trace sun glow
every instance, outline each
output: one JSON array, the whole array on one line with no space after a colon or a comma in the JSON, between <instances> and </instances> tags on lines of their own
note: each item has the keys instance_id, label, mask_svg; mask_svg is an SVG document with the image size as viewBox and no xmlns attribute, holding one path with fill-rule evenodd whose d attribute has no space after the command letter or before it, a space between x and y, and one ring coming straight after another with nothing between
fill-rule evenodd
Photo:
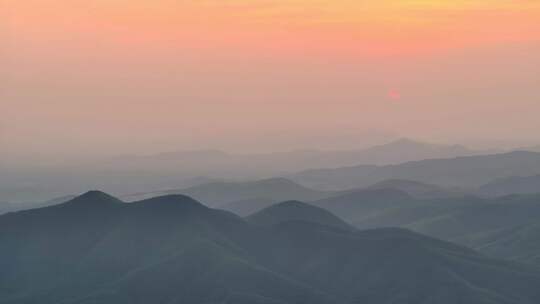
<instances>
[{"instance_id":1,"label":"sun glow","mask_svg":"<svg viewBox=\"0 0 540 304\"><path fill-rule=\"evenodd\" d=\"M13 155L26 151L62 151L90 145L116 147L117 151L149 147L160 141L164 150L174 149L177 138L188 146L222 145L233 149L262 134L277 138L267 146L276 144L283 133L290 133L292 146L300 143L295 137L342 134L343 130L379 130L417 135L424 138L506 136L513 138L520 132L525 137L537 138L539 123L538 69L540 57L540 1L524 0L198 0L1 0L0 5L0 86L3 133L9 134Z\"/></svg>"}]
</instances>

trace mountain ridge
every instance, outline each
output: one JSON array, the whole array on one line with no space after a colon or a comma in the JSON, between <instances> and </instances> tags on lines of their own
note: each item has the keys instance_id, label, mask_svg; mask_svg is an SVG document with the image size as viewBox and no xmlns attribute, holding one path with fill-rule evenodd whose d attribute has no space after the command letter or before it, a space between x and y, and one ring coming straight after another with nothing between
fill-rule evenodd
<instances>
[{"instance_id":1,"label":"mountain ridge","mask_svg":"<svg viewBox=\"0 0 540 304\"><path fill-rule=\"evenodd\" d=\"M290 221L299 221L310 222L333 227L348 230L353 230L354 228L327 210L299 201L286 201L268 207L253 214L246 218L249 222L260 225L271 226Z\"/></svg>"},{"instance_id":2,"label":"mountain ridge","mask_svg":"<svg viewBox=\"0 0 540 304\"><path fill-rule=\"evenodd\" d=\"M513 194L529 194L540 193L540 174L536 175L530 176L513 176L504 178L500 178L483 185L478 188L477 193L482 195L493 196L501 196Z\"/></svg>"},{"instance_id":3,"label":"mountain ridge","mask_svg":"<svg viewBox=\"0 0 540 304\"><path fill-rule=\"evenodd\" d=\"M418 161L413 161L395 165L381 166L363 165L330 169L313 169L301 172L288 176L291 180L306 186L331 191L366 187L390 179L401 179L412 180L424 183L432 183L444 187L473 188L478 187L495 179L518 175L531 175L540 174L540 153L524 151L515 151L508 153L459 157L440 159L429 159Z\"/></svg>"},{"instance_id":4,"label":"mountain ridge","mask_svg":"<svg viewBox=\"0 0 540 304\"><path fill-rule=\"evenodd\" d=\"M402 229L384 229L355 232L303 221L286 221L269 227L254 225L231 213L209 208L187 196L164 196L140 202L117 204L90 204L96 207L89 213L70 202L45 208L8 214L0 217L0 304L50 304L54 303L77 304L138 304L157 302L192 304L208 303L245 304L351 304L356 302L391 304L398 298L401 303L425 302L443 304L451 303L478 304L536 303L540 298L536 288L540 282L540 272L507 262L489 259L469 249ZM95 194L82 197L104 197Z\"/></svg>"}]
</instances>

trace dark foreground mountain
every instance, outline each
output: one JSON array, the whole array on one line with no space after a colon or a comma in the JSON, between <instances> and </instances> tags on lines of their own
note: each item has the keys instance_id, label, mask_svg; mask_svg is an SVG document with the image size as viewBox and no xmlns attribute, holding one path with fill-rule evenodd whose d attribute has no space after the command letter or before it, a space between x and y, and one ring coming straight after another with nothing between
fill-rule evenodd
<instances>
[{"instance_id":1,"label":"dark foreground mountain","mask_svg":"<svg viewBox=\"0 0 540 304\"><path fill-rule=\"evenodd\" d=\"M271 226L292 221L297 221L308 222L341 229L350 230L354 228L335 215L324 209L305 203L297 201L286 201L266 208L248 217L247 220L252 223L260 225Z\"/></svg>"},{"instance_id":2,"label":"dark foreground mountain","mask_svg":"<svg viewBox=\"0 0 540 304\"><path fill-rule=\"evenodd\" d=\"M540 273L515 264L490 259L465 248L400 229L386 229L356 232L306 222L290 221L270 227L254 225L228 212L210 209L188 197L173 195L127 204L101 192L91 192L61 205L0 216L0 303L79 304L216 303L315 304L319 303L490 304L534 304L540 302Z\"/></svg>"},{"instance_id":3,"label":"dark foreground mountain","mask_svg":"<svg viewBox=\"0 0 540 304\"><path fill-rule=\"evenodd\" d=\"M397 165L380 166L366 165L328 169L309 170L290 176L293 181L311 187L319 189L340 190L354 188L367 187L378 182L391 179L415 180L424 183L431 183L445 187L472 188L478 187L499 178L506 178L512 176L530 176L540 174L540 153L519 151L511 153L439 159L432 159L405 163Z\"/></svg>"}]
</instances>

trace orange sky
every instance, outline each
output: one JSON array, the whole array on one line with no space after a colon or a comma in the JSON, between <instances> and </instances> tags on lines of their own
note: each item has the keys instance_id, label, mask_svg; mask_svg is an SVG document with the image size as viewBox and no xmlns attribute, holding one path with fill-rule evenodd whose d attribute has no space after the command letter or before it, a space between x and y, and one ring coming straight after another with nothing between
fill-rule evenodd
<instances>
[{"instance_id":1,"label":"orange sky","mask_svg":"<svg viewBox=\"0 0 540 304\"><path fill-rule=\"evenodd\" d=\"M191 0L183 1L115 0L73 1L61 0L7 0L8 21L14 33L37 43L47 41L69 42L82 44L100 42L124 47L133 46L152 48L219 48L224 51L242 47L262 51L305 52L308 46L310 52L331 51L377 55L391 54L396 55L478 45L538 40L540 35L540 2L533 0L492 0L486 1L464 0L458 1L390 0L369 1L347 0L336 1L326 0L235 0L231 1Z\"/></svg>"},{"instance_id":2,"label":"orange sky","mask_svg":"<svg viewBox=\"0 0 540 304\"><path fill-rule=\"evenodd\" d=\"M85 146L108 146L112 154L132 150L150 151L191 148L270 149L349 147L395 136L407 136L436 141L476 142L502 140L523 143L533 141L539 129L540 100L537 88L540 78L540 1L530 0L447 0L388 0L370 1L348 0L175 0L4 0L0 6L0 54L3 114L0 118L0 143L9 146L13 154L36 149L50 154L62 149L78 153L90 150ZM497 123L504 119L507 125Z\"/></svg>"}]
</instances>

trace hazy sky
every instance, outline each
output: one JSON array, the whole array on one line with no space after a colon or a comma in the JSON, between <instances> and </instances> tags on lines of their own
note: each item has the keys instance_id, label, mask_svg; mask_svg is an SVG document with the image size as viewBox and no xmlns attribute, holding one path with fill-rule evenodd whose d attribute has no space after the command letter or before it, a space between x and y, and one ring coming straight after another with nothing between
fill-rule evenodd
<instances>
[{"instance_id":1,"label":"hazy sky","mask_svg":"<svg viewBox=\"0 0 540 304\"><path fill-rule=\"evenodd\" d=\"M433 141L485 145L500 142L519 145L540 142L540 0L382 0L372 1L350 0L4 0L0 4L0 147L5 157L18 155L146 153L165 150L215 148L238 151L283 150L301 148L352 148L403 136Z\"/></svg>"}]
</instances>

